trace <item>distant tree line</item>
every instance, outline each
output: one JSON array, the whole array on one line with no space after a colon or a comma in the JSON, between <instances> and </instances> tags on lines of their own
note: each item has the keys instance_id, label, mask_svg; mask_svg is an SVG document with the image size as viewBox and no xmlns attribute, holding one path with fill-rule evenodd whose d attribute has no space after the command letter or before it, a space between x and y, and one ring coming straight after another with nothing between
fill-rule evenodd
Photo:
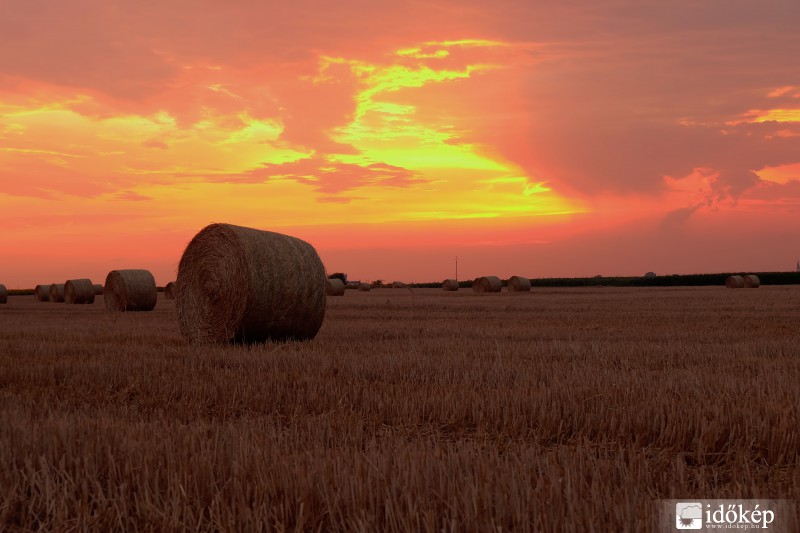
<instances>
[{"instance_id":1,"label":"distant tree line","mask_svg":"<svg viewBox=\"0 0 800 533\"><path fill-rule=\"evenodd\" d=\"M701 286L724 285L728 276L739 274L754 274L758 276L762 285L781 285L800 284L800 272L756 272L742 271L740 272L707 274L671 275L657 276L653 278L646 278L642 276L633 276L629 277L619 276L598 276L586 278L530 278L534 287L574 287L597 286L632 287L661 286ZM413 287L426 288L437 288L441 287L441 282L409 284ZM459 281L459 288L471 288L472 280ZM507 285L507 280L503 280L503 286Z\"/></svg>"}]
</instances>

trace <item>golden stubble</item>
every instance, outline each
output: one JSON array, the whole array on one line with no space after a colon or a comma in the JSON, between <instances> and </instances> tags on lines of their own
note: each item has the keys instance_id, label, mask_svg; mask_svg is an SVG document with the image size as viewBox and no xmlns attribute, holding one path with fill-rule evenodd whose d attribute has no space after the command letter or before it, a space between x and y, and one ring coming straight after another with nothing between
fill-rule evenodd
<instances>
[{"instance_id":1,"label":"golden stubble","mask_svg":"<svg viewBox=\"0 0 800 533\"><path fill-rule=\"evenodd\" d=\"M329 298L324 325L315 341L244 346L189 346L181 337L173 301L162 298L152 313L107 313L102 304L66 307L13 295L0 311L0 520L8 529L75 530L391 530L654 531L658 514L654 498L799 498L797 417L800 405L800 288L763 286L757 291L729 291L723 288L534 289L529 293L477 294L436 289L349 291L341 298Z\"/></svg>"}]
</instances>

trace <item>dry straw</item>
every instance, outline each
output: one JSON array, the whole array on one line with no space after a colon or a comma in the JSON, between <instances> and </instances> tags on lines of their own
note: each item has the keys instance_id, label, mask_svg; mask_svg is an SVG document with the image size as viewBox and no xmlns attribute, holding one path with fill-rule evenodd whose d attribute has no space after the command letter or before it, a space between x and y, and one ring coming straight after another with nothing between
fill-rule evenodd
<instances>
[{"instance_id":1,"label":"dry straw","mask_svg":"<svg viewBox=\"0 0 800 533\"><path fill-rule=\"evenodd\" d=\"M7 303L7 299L8 295L7 289L4 284L0 284L0 304L4 304Z\"/></svg>"},{"instance_id":2,"label":"dry straw","mask_svg":"<svg viewBox=\"0 0 800 533\"><path fill-rule=\"evenodd\" d=\"M211 224L199 232L187 246L181 258L178 270L176 303L182 335L194 343L261 342L271 339L310 339L316 335L323 322L326 300L325 269L315 249L305 241L283 234L226 224Z\"/></svg>"},{"instance_id":3,"label":"dry straw","mask_svg":"<svg viewBox=\"0 0 800 533\"><path fill-rule=\"evenodd\" d=\"M524 277L518 276L512 276L508 281L507 285L510 292L529 292L531 289L531 283L530 279Z\"/></svg>"},{"instance_id":4,"label":"dry straw","mask_svg":"<svg viewBox=\"0 0 800 533\"><path fill-rule=\"evenodd\" d=\"M734 276L729 276L726 280L725 284L727 288L743 288L745 283L743 277L738 275L732 275Z\"/></svg>"},{"instance_id":5,"label":"dry straw","mask_svg":"<svg viewBox=\"0 0 800 533\"><path fill-rule=\"evenodd\" d=\"M394 288L406 288L407 286L404 282L398 281L393 281L391 287Z\"/></svg>"},{"instance_id":6,"label":"dry straw","mask_svg":"<svg viewBox=\"0 0 800 533\"><path fill-rule=\"evenodd\" d=\"M140 269L130 269L126 270L112 270L107 276L104 286L104 298L107 309L111 311L149 311L154 309L157 301L157 289L153 275L148 270Z\"/></svg>"},{"instance_id":7,"label":"dry straw","mask_svg":"<svg viewBox=\"0 0 800 533\"><path fill-rule=\"evenodd\" d=\"M335 278L327 278L326 281L326 294L329 296L341 296L345 294L345 283L341 279Z\"/></svg>"},{"instance_id":8,"label":"dry straw","mask_svg":"<svg viewBox=\"0 0 800 533\"><path fill-rule=\"evenodd\" d=\"M52 284L50 287L50 298L49 298L51 302L59 303L63 303L65 295L64 288L64 284Z\"/></svg>"},{"instance_id":9,"label":"dry straw","mask_svg":"<svg viewBox=\"0 0 800 533\"><path fill-rule=\"evenodd\" d=\"M50 297L50 291L51 285L37 285L34 290L34 297L36 301L41 302L45 302L49 301Z\"/></svg>"},{"instance_id":10,"label":"dry straw","mask_svg":"<svg viewBox=\"0 0 800 533\"><path fill-rule=\"evenodd\" d=\"M757 275L743 275L744 288L758 288L760 285L760 280Z\"/></svg>"},{"instance_id":11,"label":"dry straw","mask_svg":"<svg viewBox=\"0 0 800 533\"><path fill-rule=\"evenodd\" d=\"M77 279L73 280L68 280L64 286L64 301L68 304L90 304L94 303L95 295L95 288L90 279Z\"/></svg>"},{"instance_id":12,"label":"dry straw","mask_svg":"<svg viewBox=\"0 0 800 533\"><path fill-rule=\"evenodd\" d=\"M443 281L442 285L442 289L445 291L458 291L459 287L459 282L455 279L447 279Z\"/></svg>"},{"instance_id":13,"label":"dry straw","mask_svg":"<svg viewBox=\"0 0 800 533\"><path fill-rule=\"evenodd\" d=\"M164 290L165 298L169 300L175 299L176 293L176 286L177 288L176 282L172 281L172 282L167 283Z\"/></svg>"},{"instance_id":14,"label":"dry straw","mask_svg":"<svg viewBox=\"0 0 800 533\"><path fill-rule=\"evenodd\" d=\"M486 276L477 278L473 282L473 288L474 292L482 293L497 292L501 292L502 284L501 280L495 276Z\"/></svg>"},{"instance_id":15,"label":"dry straw","mask_svg":"<svg viewBox=\"0 0 800 533\"><path fill-rule=\"evenodd\" d=\"M103 285L99 284L94 284L93 287L95 292L95 296L98 296L103 294L104 290Z\"/></svg>"},{"instance_id":16,"label":"dry straw","mask_svg":"<svg viewBox=\"0 0 800 533\"><path fill-rule=\"evenodd\" d=\"M359 283L357 289L360 291L369 291L371 290L371 286L367 283Z\"/></svg>"}]
</instances>

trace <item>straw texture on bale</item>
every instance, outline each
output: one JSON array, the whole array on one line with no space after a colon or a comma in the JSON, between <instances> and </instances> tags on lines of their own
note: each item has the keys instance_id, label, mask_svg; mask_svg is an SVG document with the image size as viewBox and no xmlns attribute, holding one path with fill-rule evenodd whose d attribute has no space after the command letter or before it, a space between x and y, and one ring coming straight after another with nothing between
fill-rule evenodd
<instances>
[{"instance_id":1,"label":"straw texture on bale","mask_svg":"<svg viewBox=\"0 0 800 533\"><path fill-rule=\"evenodd\" d=\"M341 279L335 278L327 278L326 281L326 294L329 296L340 296L345 294L345 283Z\"/></svg>"},{"instance_id":2,"label":"straw texture on bale","mask_svg":"<svg viewBox=\"0 0 800 533\"><path fill-rule=\"evenodd\" d=\"M760 279L755 275L743 275L744 288L758 288L760 285Z\"/></svg>"},{"instance_id":3,"label":"straw texture on bale","mask_svg":"<svg viewBox=\"0 0 800 533\"><path fill-rule=\"evenodd\" d=\"M729 276L726 280L725 284L727 288L744 288L744 280L742 276L736 275L732 275L734 276Z\"/></svg>"},{"instance_id":4,"label":"straw texture on bale","mask_svg":"<svg viewBox=\"0 0 800 533\"><path fill-rule=\"evenodd\" d=\"M459 287L458 281L455 279L447 279L443 281L442 285L442 289L446 291L458 291Z\"/></svg>"},{"instance_id":5,"label":"straw texture on bale","mask_svg":"<svg viewBox=\"0 0 800 533\"><path fill-rule=\"evenodd\" d=\"M104 298L107 309L111 311L150 311L155 308L157 300L157 289L153 275L148 270L140 269L129 269L125 270L112 270L107 276L104 286Z\"/></svg>"},{"instance_id":6,"label":"straw texture on bale","mask_svg":"<svg viewBox=\"0 0 800 533\"><path fill-rule=\"evenodd\" d=\"M391 286L393 287L391 288L405 288L407 287L405 283L403 282L398 281L394 281Z\"/></svg>"},{"instance_id":7,"label":"straw texture on bale","mask_svg":"<svg viewBox=\"0 0 800 533\"><path fill-rule=\"evenodd\" d=\"M656 273L651 271L652 272L648 272L644 275L645 279L654 279L657 277Z\"/></svg>"},{"instance_id":8,"label":"straw texture on bale","mask_svg":"<svg viewBox=\"0 0 800 533\"><path fill-rule=\"evenodd\" d=\"M64 299L66 304L90 304L94 303L95 295L95 288L90 279L78 279L74 280L68 280L64 286Z\"/></svg>"},{"instance_id":9,"label":"straw texture on bale","mask_svg":"<svg viewBox=\"0 0 800 533\"><path fill-rule=\"evenodd\" d=\"M167 283L164 290L165 298L169 300L175 299L176 293L176 282L172 281L172 282Z\"/></svg>"},{"instance_id":10,"label":"straw texture on bale","mask_svg":"<svg viewBox=\"0 0 800 533\"><path fill-rule=\"evenodd\" d=\"M529 292L531 289L531 283L530 279L524 277L518 276L512 276L508 281L507 285L509 292Z\"/></svg>"},{"instance_id":11,"label":"straw texture on bale","mask_svg":"<svg viewBox=\"0 0 800 533\"><path fill-rule=\"evenodd\" d=\"M0 304L6 304L8 295L7 289L4 284L0 284Z\"/></svg>"},{"instance_id":12,"label":"straw texture on bale","mask_svg":"<svg viewBox=\"0 0 800 533\"><path fill-rule=\"evenodd\" d=\"M103 294L104 290L103 285L99 284L94 284L93 287L94 287L95 295L98 296Z\"/></svg>"},{"instance_id":13,"label":"straw texture on bale","mask_svg":"<svg viewBox=\"0 0 800 533\"><path fill-rule=\"evenodd\" d=\"M50 287L50 301L57 303L63 303L65 294L64 291L64 284L52 284Z\"/></svg>"},{"instance_id":14,"label":"straw texture on bale","mask_svg":"<svg viewBox=\"0 0 800 533\"><path fill-rule=\"evenodd\" d=\"M50 297L50 291L51 285L37 285L34 290L34 297L36 301L41 302L45 302L49 301Z\"/></svg>"},{"instance_id":15,"label":"straw texture on bale","mask_svg":"<svg viewBox=\"0 0 800 533\"><path fill-rule=\"evenodd\" d=\"M305 241L283 234L226 224L211 224L199 232L187 246L181 258L178 269L176 302L181 332L191 343L263 342L267 340L310 339L316 335L323 323L326 301L325 268L314 248Z\"/></svg>"},{"instance_id":16,"label":"straw texture on bale","mask_svg":"<svg viewBox=\"0 0 800 533\"><path fill-rule=\"evenodd\" d=\"M371 286L367 283L359 283L357 289L360 291L369 291L371 290Z\"/></svg>"},{"instance_id":17,"label":"straw texture on bale","mask_svg":"<svg viewBox=\"0 0 800 533\"><path fill-rule=\"evenodd\" d=\"M502 286L501 280L495 276L486 276L477 278L473 282L473 288L474 292L482 293L497 292L501 292Z\"/></svg>"}]
</instances>

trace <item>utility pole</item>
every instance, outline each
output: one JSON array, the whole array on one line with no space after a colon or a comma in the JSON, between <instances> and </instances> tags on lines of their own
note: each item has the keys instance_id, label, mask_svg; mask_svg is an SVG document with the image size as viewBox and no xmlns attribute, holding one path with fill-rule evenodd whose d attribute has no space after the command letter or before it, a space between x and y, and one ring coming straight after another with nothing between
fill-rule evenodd
<instances>
[{"instance_id":1,"label":"utility pole","mask_svg":"<svg viewBox=\"0 0 800 533\"><path fill-rule=\"evenodd\" d=\"M455 278L457 282L458 280L458 256L456 256L455 259Z\"/></svg>"}]
</instances>

